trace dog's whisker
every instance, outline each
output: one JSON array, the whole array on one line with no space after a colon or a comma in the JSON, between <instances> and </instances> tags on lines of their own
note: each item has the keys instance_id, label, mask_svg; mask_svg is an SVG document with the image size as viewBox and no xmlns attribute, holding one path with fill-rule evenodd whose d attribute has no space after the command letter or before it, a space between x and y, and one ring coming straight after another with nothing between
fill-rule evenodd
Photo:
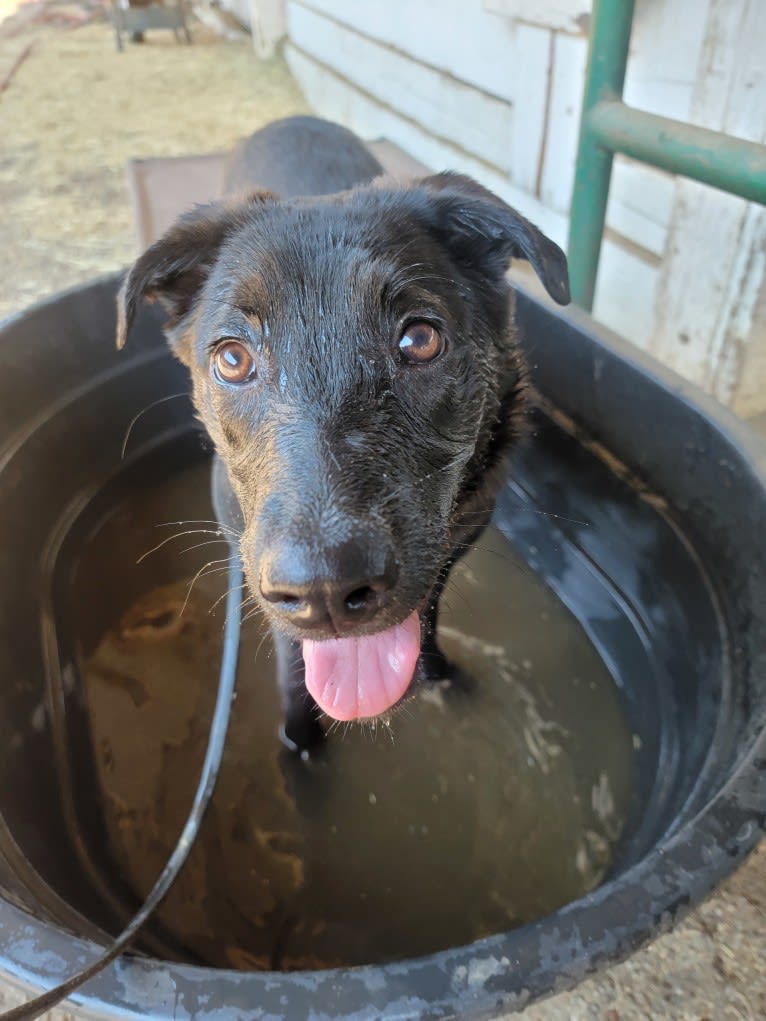
<instances>
[{"instance_id":1,"label":"dog's whisker","mask_svg":"<svg viewBox=\"0 0 766 1021\"><path fill-rule=\"evenodd\" d=\"M269 629L264 629L264 632L257 646L254 658L256 660L258 659L267 641L271 636ZM266 658L270 658L270 651L268 657Z\"/></svg>"},{"instance_id":2,"label":"dog's whisker","mask_svg":"<svg viewBox=\"0 0 766 1021\"><path fill-rule=\"evenodd\" d=\"M532 507L531 510L535 513L539 515L562 521L569 523L580 525L584 527L591 527L592 522L583 521L579 519L575 519L559 514L542 510L541 509Z\"/></svg>"},{"instance_id":3,"label":"dog's whisker","mask_svg":"<svg viewBox=\"0 0 766 1021\"><path fill-rule=\"evenodd\" d=\"M400 716L405 716L409 719L414 718L409 705L414 699L410 696L390 708L387 713L387 717L389 721L386 726L393 738L393 729L390 724L390 721Z\"/></svg>"},{"instance_id":4,"label":"dog's whisker","mask_svg":"<svg viewBox=\"0 0 766 1021\"><path fill-rule=\"evenodd\" d=\"M451 592L459 596L465 609L466 609L470 615L473 611L473 608L470 602L457 588L453 582L451 586ZM440 607L442 606L450 612L453 612L454 607L449 599L443 594L440 599L439 603Z\"/></svg>"},{"instance_id":5,"label":"dog's whisker","mask_svg":"<svg viewBox=\"0 0 766 1021\"><path fill-rule=\"evenodd\" d=\"M222 542L229 542L225 537L219 537L219 538L207 540L187 547L179 551L178 555L186 553L214 544L218 544ZM229 558L229 561L238 554L232 553Z\"/></svg>"},{"instance_id":6,"label":"dog's whisker","mask_svg":"<svg viewBox=\"0 0 766 1021\"><path fill-rule=\"evenodd\" d=\"M404 485L390 492L380 504L382 506L402 493L411 491L434 476L443 472L451 470L456 467L465 459L465 455L461 453L445 465L439 468L435 469Z\"/></svg>"},{"instance_id":7,"label":"dog's whisker","mask_svg":"<svg viewBox=\"0 0 766 1021\"><path fill-rule=\"evenodd\" d=\"M511 564L515 562L516 558L510 550L503 550L478 542L465 543L456 541L453 545L453 550L473 551L492 554L494 556L504 560ZM457 566L457 561L455 564L450 566Z\"/></svg>"},{"instance_id":8,"label":"dog's whisker","mask_svg":"<svg viewBox=\"0 0 766 1021\"><path fill-rule=\"evenodd\" d=\"M252 608L243 615L241 622L242 626L249 622L256 614L254 608Z\"/></svg>"},{"instance_id":9,"label":"dog's whisker","mask_svg":"<svg viewBox=\"0 0 766 1021\"><path fill-rule=\"evenodd\" d=\"M162 404L175 399L189 396L188 392L182 392L165 396L154 401L137 413L131 421L122 444L120 460L124 460L132 430L140 419L148 412L154 408Z\"/></svg>"},{"instance_id":10,"label":"dog's whisker","mask_svg":"<svg viewBox=\"0 0 766 1021\"><path fill-rule=\"evenodd\" d=\"M213 614L218 605L229 596L232 592L243 589L246 585L246 583L235 586L226 590L222 594L217 597L208 610L208 614ZM241 612L242 603L240 605L235 612Z\"/></svg>"},{"instance_id":11,"label":"dog's whisker","mask_svg":"<svg viewBox=\"0 0 766 1021\"><path fill-rule=\"evenodd\" d=\"M534 513L546 517L586 527L591 527L593 523L569 517L565 515L547 511L524 502L524 508ZM455 516L455 520L460 520L471 517L487 515L493 513L493 508L481 508L481 509L458 511Z\"/></svg>"},{"instance_id":12,"label":"dog's whisker","mask_svg":"<svg viewBox=\"0 0 766 1021\"><path fill-rule=\"evenodd\" d=\"M413 720L414 715L410 707L409 702L412 700L407 700L394 707L392 711L405 716Z\"/></svg>"},{"instance_id":13,"label":"dog's whisker","mask_svg":"<svg viewBox=\"0 0 766 1021\"><path fill-rule=\"evenodd\" d=\"M179 613L179 617L183 615L188 604L191 593L198 579L207 573L211 574L220 573L221 571L228 570L228 565L231 559L231 557L210 561L198 570L192 579L187 591L183 604ZM214 571L207 572L209 568L222 564L226 565Z\"/></svg>"},{"instance_id":14,"label":"dog's whisker","mask_svg":"<svg viewBox=\"0 0 766 1021\"><path fill-rule=\"evenodd\" d=\"M216 534L213 529L190 529L185 531L174 534L165 538L158 544L141 555L136 562L138 564L142 563L147 557L156 552L168 543L184 536L196 534ZM221 538L211 541L223 541ZM191 550L196 547L190 547Z\"/></svg>"},{"instance_id":15,"label":"dog's whisker","mask_svg":"<svg viewBox=\"0 0 766 1021\"><path fill-rule=\"evenodd\" d=\"M235 538L238 542L242 537L242 533L228 525L223 524L223 522L201 518L195 519L191 518L186 521L163 521L154 526L156 528L171 528L182 525L204 525L212 532L219 532L223 535L227 535L231 537L228 541L232 542ZM184 535L181 531L178 535Z\"/></svg>"},{"instance_id":16,"label":"dog's whisker","mask_svg":"<svg viewBox=\"0 0 766 1021\"><path fill-rule=\"evenodd\" d=\"M506 565L511 568L520 570L524 573L531 573L529 567L511 553L496 549L489 546L473 543L455 543L453 548L468 552L475 551L482 554L489 554L500 560Z\"/></svg>"},{"instance_id":17,"label":"dog's whisker","mask_svg":"<svg viewBox=\"0 0 766 1021\"><path fill-rule=\"evenodd\" d=\"M221 522L215 519L186 519L156 523L155 527L159 528L176 526L191 525L205 525L210 526L216 530L229 533L233 535L238 539L242 539L242 533L232 527Z\"/></svg>"},{"instance_id":18,"label":"dog's whisker","mask_svg":"<svg viewBox=\"0 0 766 1021\"><path fill-rule=\"evenodd\" d=\"M514 558L510 552L499 549L477 542L455 542L451 545L453 550L474 550L480 552L488 552L500 557L506 558L511 561ZM458 560L454 564L450 565L450 570L452 566L457 566Z\"/></svg>"},{"instance_id":19,"label":"dog's whisker","mask_svg":"<svg viewBox=\"0 0 766 1021\"><path fill-rule=\"evenodd\" d=\"M250 620L260 615L265 617L265 612L261 606L255 603L242 618L242 623L243 625Z\"/></svg>"},{"instance_id":20,"label":"dog's whisker","mask_svg":"<svg viewBox=\"0 0 766 1021\"><path fill-rule=\"evenodd\" d=\"M239 606L239 611L241 612L246 609L250 609L252 606L257 605L257 600L251 595L246 595L242 600Z\"/></svg>"}]
</instances>

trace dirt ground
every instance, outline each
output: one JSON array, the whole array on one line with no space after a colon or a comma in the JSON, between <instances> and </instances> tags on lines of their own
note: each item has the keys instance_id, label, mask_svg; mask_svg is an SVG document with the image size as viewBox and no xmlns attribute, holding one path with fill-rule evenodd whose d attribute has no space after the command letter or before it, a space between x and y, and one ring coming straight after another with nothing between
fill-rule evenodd
<instances>
[{"instance_id":1,"label":"dirt ground","mask_svg":"<svg viewBox=\"0 0 766 1021\"><path fill-rule=\"evenodd\" d=\"M4 260L0 284L0 317L18 311L43 296L127 264L134 253L133 223L125 169L129 157L205 152L227 147L237 138L272 119L309 109L281 59L257 63L247 42L227 43L195 24L193 46L178 45L169 32L152 32L144 45L130 45L119 55L102 10L95 1L91 5L30 3L0 26L0 209L0 249ZM766 1018L766 847L762 847L740 871L671 935L665 936L621 966L523 1013L526 1021L751 1021ZM0 0L0 14L9 11L12 0Z\"/></svg>"},{"instance_id":2,"label":"dirt ground","mask_svg":"<svg viewBox=\"0 0 766 1021\"><path fill-rule=\"evenodd\" d=\"M186 154L228 148L235 140L277 117L305 111L308 106L281 60L256 63L249 42L223 43L200 25L193 26L194 45L178 45L169 31L150 32L144 45L128 45L124 53L117 54L112 31L96 7L93 23L78 24L15 20L0 29L0 81L31 43L32 47L0 97L1 144L0 149L0 249L4 253L0 297L0 317L21 309L42 296L128 264L135 253L132 215L125 165L130 157ZM77 17L78 5L60 5L48 9Z\"/></svg>"}]
</instances>

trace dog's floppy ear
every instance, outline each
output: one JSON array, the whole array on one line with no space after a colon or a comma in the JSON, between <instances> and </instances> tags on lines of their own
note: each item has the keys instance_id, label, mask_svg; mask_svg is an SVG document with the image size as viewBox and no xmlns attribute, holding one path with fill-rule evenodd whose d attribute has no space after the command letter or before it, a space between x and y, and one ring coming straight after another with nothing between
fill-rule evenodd
<instances>
[{"instance_id":1,"label":"dog's floppy ear","mask_svg":"<svg viewBox=\"0 0 766 1021\"><path fill-rule=\"evenodd\" d=\"M172 331L190 310L214 263L224 240L246 224L254 209L274 199L270 192L257 192L234 204L221 202L198 206L192 211L183 215L165 234L141 255L126 276L117 298L117 328L116 343L119 350L124 346L141 300L159 300L168 312L167 332Z\"/></svg>"},{"instance_id":2,"label":"dog's floppy ear","mask_svg":"<svg viewBox=\"0 0 766 1021\"><path fill-rule=\"evenodd\" d=\"M570 295L567 262L564 252L535 226L496 196L469 177L452 173L443 173L423 179L416 183L416 189L429 197L433 209L432 228L461 264L473 271L499 279L506 273L513 258L523 258L530 263L548 292L556 302L563 305L570 302Z\"/></svg>"}]
</instances>

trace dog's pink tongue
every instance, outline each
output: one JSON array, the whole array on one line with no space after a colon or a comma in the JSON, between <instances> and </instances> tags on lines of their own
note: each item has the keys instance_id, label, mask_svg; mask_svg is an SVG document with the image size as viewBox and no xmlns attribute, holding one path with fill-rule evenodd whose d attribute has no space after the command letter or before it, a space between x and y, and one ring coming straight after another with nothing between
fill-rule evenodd
<instances>
[{"instance_id":1,"label":"dog's pink tongue","mask_svg":"<svg viewBox=\"0 0 766 1021\"><path fill-rule=\"evenodd\" d=\"M404 622L379 633L363 637L320 641L304 640L302 644L307 689L322 710L335 719L344 721L379 715L395 704L406 691L412 679L420 650L420 624L417 612L413 612Z\"/></svg>"}]
</instances>

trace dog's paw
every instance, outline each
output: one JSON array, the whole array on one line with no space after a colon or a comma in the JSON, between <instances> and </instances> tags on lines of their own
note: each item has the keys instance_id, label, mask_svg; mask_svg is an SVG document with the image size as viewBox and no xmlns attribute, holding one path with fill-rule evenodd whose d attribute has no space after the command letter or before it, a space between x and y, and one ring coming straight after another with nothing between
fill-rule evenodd
<instances>
[{"instance_id":1,"label":"dog's paw","mask_svg":"<svg viewBox=\"0 0 766 1021\"><path fill-rule=\"evenodd\" d=\"M476 688L476 680L462 668L450 660L434 645L430 648L422 652L418 661L417 678L422 683L427 683L449 682L448 687L464 693L471 693Z\"/></svg>"},{"instance_id":2,"label":"dog's paw","mask_svg":"<svg viewBox=\"0 0 766 1021\"><path fill-rule=\"evenodd\" d=\"M325 737L324 730L314 716L304 715L300 717L288 718L279 728L279 738L286 749L296 755L306 758L324 745Z\"/></svg>"},{"instance_id":3,"label":"dog's paw","mask_svg":"<svg viewBox=\"0 0 766 1021\"><path fill-rule=\"evenodd\" d=\"M439 649L434 646L427 650L423 650L418 658L417 675L420 680L428 682L433 682L450 679L454 666Z\"/></svg>"}]
</instances>

